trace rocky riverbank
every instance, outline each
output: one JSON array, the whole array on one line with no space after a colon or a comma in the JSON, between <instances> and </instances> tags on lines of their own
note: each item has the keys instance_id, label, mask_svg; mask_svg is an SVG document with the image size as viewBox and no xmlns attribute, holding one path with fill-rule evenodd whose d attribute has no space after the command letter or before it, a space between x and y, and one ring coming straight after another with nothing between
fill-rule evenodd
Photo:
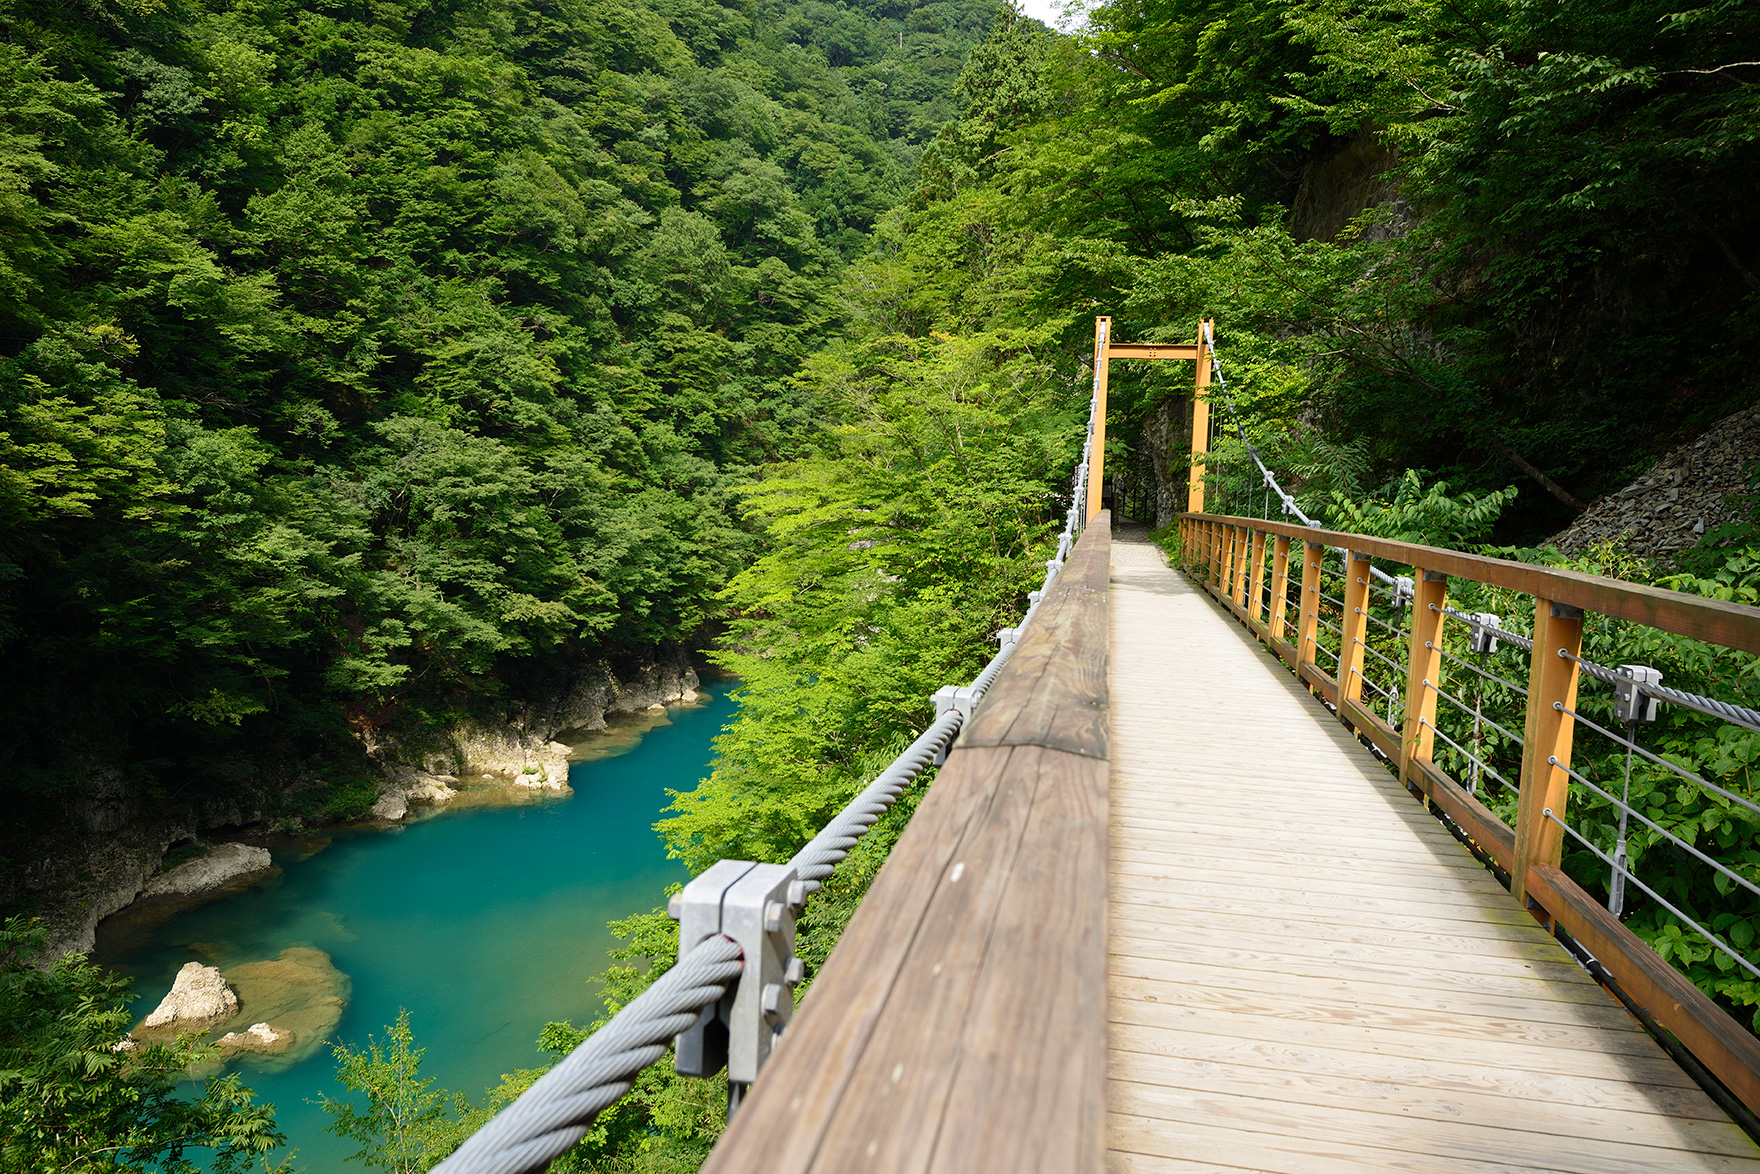
<instances>
[{"instance_id":1,"label":"rocky riverbank","mask_svg":"<svg viewBox=\"0 0 1760 1174\"><path fill-rule=\"evenodd\" d=\"M266 850L236 841L257 838L288 822L284 812L304 794L325 789L327 781L293 762L237 772L236 784L198 802L169 807L142 782L116 766L92 766L71 789L64 818L42 835L34 855L0 873L0 908L25 911L49 923L53 939L45 957L92 950L97 923L142 899L187 902L269 874ZM417 806L446 804L458 795L462 780L565 793L572 736L605 729L608 716L663 710L666 705L696 700L699 680L685 653L677 651L615 671L605 663L591 664L538 695L510 702L501 719L464 721L446 731L422 736L368 727L358 733L367 766L377 774L379 792L362 815L368 821L401 821ZM214 837L218 830L228 842L199 861L160 873L167 852Z\"/></svg>"}]
</instances>

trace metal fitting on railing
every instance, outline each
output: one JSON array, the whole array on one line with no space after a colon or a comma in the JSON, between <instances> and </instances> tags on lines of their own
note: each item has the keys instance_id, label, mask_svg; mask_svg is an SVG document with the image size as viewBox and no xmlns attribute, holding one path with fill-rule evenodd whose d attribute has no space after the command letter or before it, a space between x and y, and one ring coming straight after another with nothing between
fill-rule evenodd
<instances>
[{"instance_id":1,"label":"metal fitting on railing","mask_svg":"<svg viewBox=\"0 0 1760 1174\"><path fill-rule=\"evenodd\" d=\"M1625 664L1617 666L1617 672L1627 680L1613 683L1616 717L1623 722L1654 723L1658 718L1659 699L1641 687L1659 685L1663 676L1660 670L1642 665Z\"/></svg>"},{"instance_id":2,"label":"metal fitting on railing","mask_svg":"<svg viewBox=\"0 0 1760 1174\"><path fill-rule=\"evenodd\" d=\"M1501 618L1493 613L1469 613L1469 651L1480 654L1497 652L1498 646L1497 632L1501 629Z\"/></svg>"},{"instance_id":3,"label":"metal fitting on railing","mask_svg":"<svg viewBox=\"0 0 1760 1174\"><path fill-rule=\"evenodd\" d=\"M980 696L979 690L970 686L943 686L932 695L938 719L950 711L958 712L962 721L969 720ZM935 753L933 763L937 766L944 764L957 736ZM1012 637L1016 629L1003 629L1011 636L1002 646L1004 650L1011 647L1014 642Z\"/></svg>"},{"instance_id":4,"label":"metal fitting on railing","mask_svg":"<svg viewBox=\"0 0 1760 1174\"><path fill-rule=\"evenodd\" d=\"M1397 576L1392 583L1393 595L1392 602L1395 607L1405 608L1411 605L1415 595L1414 581L1411 577Z\"/></svg>"},{"instance_id":5,"label":"metal fitting on railing","mask_svg":"<svg viewBox=\"0 0 1760 1174\"><path fill-rule=\"evenodd\" d=\"M997 630L992 636L999 642L999 651L1012 648L1018 641L1020 629L1016 627L1008 627Z\"/></svg>"},{"instance_id":6,"label":"metal fitting on railing","mask_svg":"<svg viewBox=\"0 0 1760 1174\"><path fill-rule=\"evenodd\" d=\"M679 960L683 963L700 943L723 936L740 945L744 961L740 978L719 1001L705 1008L695 1023L676 1037L675 1069L682 1075L708 1077L726 1065L730 1113L759 1073L795 1009L791 990L804 976L804 964L795 954L795 920L806 900L806 887L790 866L722 860L691 881L669 904L668 911L679 923Z\"/></svg>"}]
</instances>

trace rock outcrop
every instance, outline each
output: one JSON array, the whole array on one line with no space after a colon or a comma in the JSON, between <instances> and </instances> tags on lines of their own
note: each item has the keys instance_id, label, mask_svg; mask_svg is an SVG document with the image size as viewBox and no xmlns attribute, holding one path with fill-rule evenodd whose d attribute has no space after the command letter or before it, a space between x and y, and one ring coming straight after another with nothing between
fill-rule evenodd
<instances>
[{"instance_id":1,"label":"rock outcrop","mask_svg":"<svg viewBox=\"0 0 1760 1174\"><path fill-rule=\"evenodd\" d=\"M607 714L634 714L672 703L696 701L701 680L682 656L672 661L647 664L616 676L608 665L596 664L577 674L548 698L511 704L506 721L494 724L466 722L449 731L443 747L420 753L373 732L365 736L366 751L380 763L408 800L418 798L418 789L431 786L432 802L443 802L452 797L451 785L461 778L495 778L534 790L567 791L570 747L557 739L566 732L605 730Z\"/></svg>"},{"instance_id":2,"label":"rock outcrop","mask_svg":"<svg viewBox=\"0 0 1760 1174\"><path fill-rule=\"evenodd\" d=\"M285 1045L255 1047L240 1042L238 1046L294 1064L319 1051L339 1023L351 994L351 980L335 967L328 953L308 947L293 947L282 950L276 959L252 962L229 968L224 975L237 993L242 1016L252 1020L251 1033L261 1024L272 1025L272 1030L286 1036Z\"/></svg>"},{"instance_id":3,"label":"rock outcrop","mask_svg":"<svg viewBox=\"0 0 1760 1174\"><path fill-rule=\"evenodd\" d=\"M239 999L217 968L191 961L181 968L170 991L154 1011L145 1018L136 1030L166 1029L180 1031L205 1029L231 1017L238 1012Z\"/></svg>"},{"instance_id":4,"label":"rock outcrop","mask_svg":"<svg viewBox=\"0 0 1760 1174\"><path fill-rule=\"evenodd\" d=\"M242 880L268 873L274 866L268 849L236 843L217 845L205 855L178 865L146 881L139 894L140 899L193 896L219 890Z\"/></svg>"},{"instance_id":5,"label":"rock outcrop","mask_svg":"<svg viewBox=\"0 0 1760 1174\"><path fill-rule=\"evenodd\" d=\"M410 805L407 795L403 790L394 788L386 790L370 809L369 814L376 819L394 822L402 820L408 813Z\"/></svg>"},{"instance_id":6,"label":"rock outcrop","mask_svg":"<svg viewBox=\"0 0 1760 1174\"><path fill-rule=\"evenodd\" d=\"M1666 453L1649 471L1622 490L1602 498L1552 541L1566 554L1580 554L1596 543L1612 542L1638 557L1660 561L1695 544L1708 530L1741 517L1741 498L1749 491L1748 473L1760 460L1760 404L1727 417L1708 428L1701 436Z\"/></svg>"}]
</instances>

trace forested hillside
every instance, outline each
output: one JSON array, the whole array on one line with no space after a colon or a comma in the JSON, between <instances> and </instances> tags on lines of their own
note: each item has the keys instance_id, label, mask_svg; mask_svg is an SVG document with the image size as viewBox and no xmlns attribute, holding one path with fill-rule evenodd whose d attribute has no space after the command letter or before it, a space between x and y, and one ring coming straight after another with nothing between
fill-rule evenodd
<instances>
[{"instance_id":1,"label":"forested hillside","mask_svg":"<svg viewBox=\"0 0 1760 1174\"><path fill-rule=\"evenodd\" d=\"M732 496L757 465L797 452L815 410L793 373L842 321L837 277L880 215L910 191L921 148L951 114L960 62L990 20L989 0L842 5L701 0L323 4L96 0L80 5L7 4L0 22L0 697L0 791L10 832L28 834L101 773L187 806L270 760L331 784L330 811L356 810L374 794L352 738L365 730L435 726L587 658L698 640L719 586L750 559L755 541Z\"/></svg>"},{"instance_id":2,"label":"forested hillside","mask_svg":"<svg viewBox=\"0 0 1760 1174\"><path fill-rule=\"evenodd\" d=\"M1095 313L1114 315L1118 338L1185 340L1210 315L1247 429L1310 510L1344 526L1410 525L1412 538L1533 544L1680 439L1760 397L1760 11L1732 0L1686 10L1663 1L1364 5L1343 0L1123 0L1091 9L1085 33L1064 37L981 1L924 5L486 0L477 5L93 5L5 9L0 479L0 787L47 810L92 762L122 764L175 799L264 748L345 780L352 730L439 723L581 658L691 638L717 618L716 661L740 677L742 707L709 780L679 799L660 831L682 860L784 859L927 718L934 688L968 679L1020 608L1061 513L1089 386L1084 361ZM690 1168L721 1128L720 1090L657 1067L560 1168ZM1113 469L1184 482L1178 425L1189 368L1113 371ZM808 909L802 956L821 962L916 799L908 794ZM1684 587L1753 601L1760 575L1760 526L1707 536ZM1702 743L1682 725L1679 756L1745 792L1760 740ZM1760 674L1669 647L1672 677L1745 698ZM1258 512L1237 441L1218 437L1211 502ZM668 964L677 940L661 912L626 920L630 961ZM1680 947L1698 982L1750 1015L1760 991ZM607 976L613 1008L653 973L641 964ZM1755 937L1760 907L1710 895ZM1753 829L1725 821L1717 833L1746 851Z\"/></svg>"}]
</instances>

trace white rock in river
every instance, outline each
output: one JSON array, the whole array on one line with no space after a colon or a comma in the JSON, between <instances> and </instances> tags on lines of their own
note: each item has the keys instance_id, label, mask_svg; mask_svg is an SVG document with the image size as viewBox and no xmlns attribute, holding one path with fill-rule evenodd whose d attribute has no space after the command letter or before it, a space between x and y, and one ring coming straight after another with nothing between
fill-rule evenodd
<instances>
[{"instance_id":1,"label":"white rock in river","mask_svg":"<svg viewBox=\"0 0 1760 1174\"><path fill-rule=\"evenodd\" d=\"M175 1027L182 1028L206 1027L230 1017L238 1011L239 1001L218 970L193 961L184 965L177 975L171 990L160 1004L140 1025L142 1029Z\"/></svg>"},{"instance_id":2,"label":"white rock in river","mask_svg":"<svg viewBox=\"0 0 1760 1174\"><path fill-rule=\"evenodd\" d=\"M230 1032L222 1036L217 1043L222 1049L264 1052L273 1054L285 1052L292 1043L294 1033L276 1028L265 1022L259 1022L242 1032Z\"/></svg>"},{"instance_id":3,"label":"white rock in river","mask_svg":"<svg viewBox=\"0 0 1760 1174\"><path fill-rule=\"evenodd\" d=\"M143 898L192 895L220 888L231 882L255 873L264 872L273 867L271 855L267 849L235 843L218 845L206 855L177 866L149 880L139 895Z\"/></svg>"},{"instance_id":4,"label":"white rock in river","mask_svg":"<svg viewBox=\"0 0 1760 1174\"><path fill-rule=\"evenodd\" d=\"M370 810L370 814L377 819L392 821L402 820L408 812L409 804L407 796L403 791L394 788L386 791L375 803Z\"/></svg>"}]
</instances>

